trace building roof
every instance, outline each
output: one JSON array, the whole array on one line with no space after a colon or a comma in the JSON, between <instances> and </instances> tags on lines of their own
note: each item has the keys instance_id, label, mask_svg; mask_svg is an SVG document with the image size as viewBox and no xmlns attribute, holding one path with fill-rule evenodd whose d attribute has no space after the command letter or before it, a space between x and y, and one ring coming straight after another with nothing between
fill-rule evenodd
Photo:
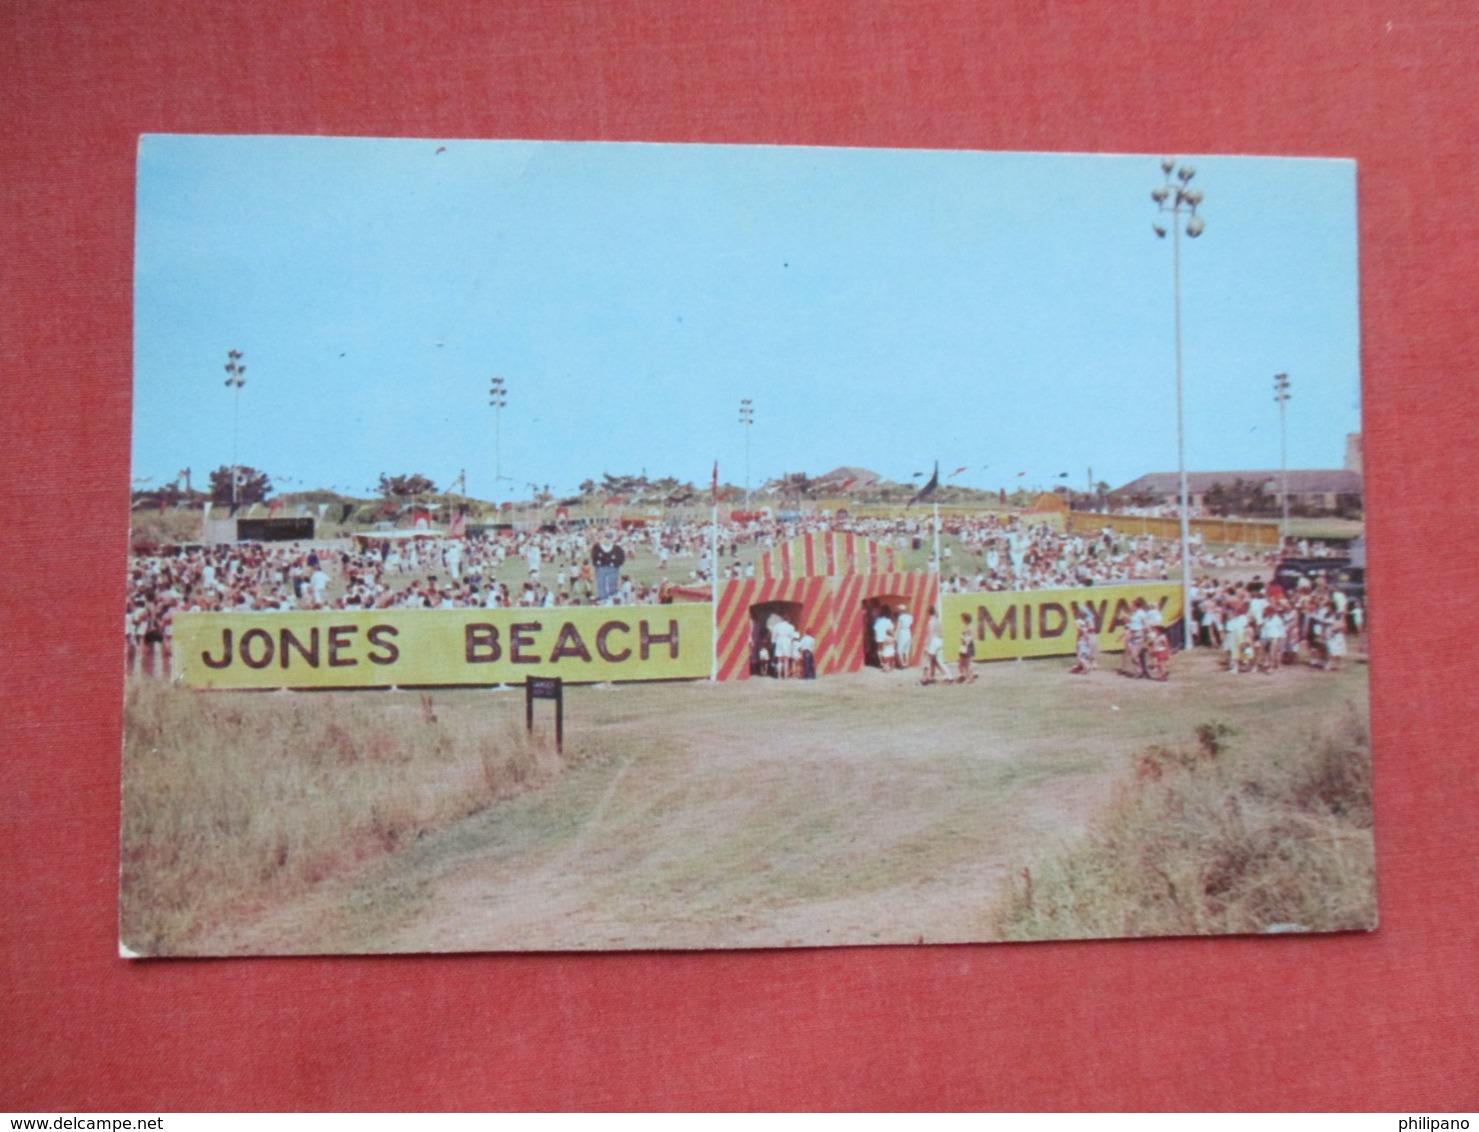
<instances>
[{"instance_id":1,"label":"building roof","mask_svg":"<svg viewBox=\"0 0 1479 1132\"><path fill-rule=\"evenodd\" d=\"M859 485L868 486L880 484L887 482L877 473L864 468L849 466L841 466L814 479L813 483L840 483L848 481L852 481Z\"/></svg>"},{"instance_id":2,"label":"building roof","mask_svg":"<svg viewBox=\"0 0 1479 1132\"><path fill-rule=\"evenodd\" d=\"M1361 494L1363 478L1361 473L1342 469L1290 469L1287 473L1287 489L1291 495L1316 493ZM1188 492L1203 495L1218 484L1229 488L1237 481L1261 484L1270 492L1278 492L1282 473L1277 470L1242 470L1236 471L1187 472ZM1135 494L1174 495L1180 493L1179 476L1176 472L1147 473L1117 489L1115 494Z\"/></svg>"}]
</instances>

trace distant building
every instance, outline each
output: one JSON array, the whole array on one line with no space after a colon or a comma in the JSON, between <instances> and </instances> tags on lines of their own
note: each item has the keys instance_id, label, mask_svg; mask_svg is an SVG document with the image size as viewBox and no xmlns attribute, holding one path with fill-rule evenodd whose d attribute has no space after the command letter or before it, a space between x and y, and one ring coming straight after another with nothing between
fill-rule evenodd
<instances>
[{"instance_id":1,"label":"distant building","mask_svg":"<svg viewBox=\"0 0 1479 1132\"><path fill-rule=\"evenodd\" d=\"M1288 499L1291 506L1313 511L1336 511L1353 501L1359 506L1363 489L1361 472L1347 469L1309 470L1290 469L1287 474ZM1280 495L1281 473L1277 470L1241 470L1236 471L1192 472L1187 473L1189 504L1194 507L1205 507L1207 494L1217 485L1229 490L1240 479L1244 485L1259 487L1276 501ZM1114 495L1123 501L1149 496L1154 505L1176 504L1180 497L1179 475L1175 472L1158 472L1144 475L1115 490ZM1355 434L1356 450L1359 460L1359 434Z\"/></svg>"},{"instance_id":2,"label":"distant building","mask_svg":"<svg viewBox=\"0 0 1479 1132\"><path fill-rule=\"evenodd\" d=\"M1357 433L1347 434L1345 452L1345 469L1359 474L1363 473L1362 454L1362 433Z\"/></svg>"}]
</instances>

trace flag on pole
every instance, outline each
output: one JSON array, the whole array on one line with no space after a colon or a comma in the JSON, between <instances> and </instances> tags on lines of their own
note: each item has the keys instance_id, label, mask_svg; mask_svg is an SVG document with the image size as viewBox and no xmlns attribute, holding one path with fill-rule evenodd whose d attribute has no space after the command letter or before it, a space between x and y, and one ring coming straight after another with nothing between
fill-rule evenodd
<instances>
[{"instance_id":1,"label":"flag on pole","mask_svg":"<svg viewBox=\"0 0 1479 1132\"><path fill-rule=\"evenodd\" d=\"M936 460L933 473L930 479L909 502L910 506L924 501L931 497L939 486L938 462Z\"/></svg>"},{"instance_id":2,"label":"flag on pole","mask_svg":"<svg viewBox=\"0 0 1479 1132\"><path fill-rule=\"evenodd\" d=\"M716 459L713 468L711 488L710 578L711 630L711 664L710 681L718 681L718 648L719 644L718 621L719 580L718 545L718 464Z\"/></svg>"}]
</instances>

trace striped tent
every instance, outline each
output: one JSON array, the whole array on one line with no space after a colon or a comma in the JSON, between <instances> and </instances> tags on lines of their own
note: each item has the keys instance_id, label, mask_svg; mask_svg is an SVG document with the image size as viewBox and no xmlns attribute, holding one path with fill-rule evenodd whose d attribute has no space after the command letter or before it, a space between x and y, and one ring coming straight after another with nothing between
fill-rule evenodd
<instances>
[{"instance_id":1,"label":"striped tent","mask_svg":"<svg viewBox=\"0 0 1479 1132\"><path fill-rule=\"evenodd\" d=\"M860 670L864 664L865 603L872 599L896 609L906 603L916 621L908 663L913 664L922 656L927 608L938 603L938 580L931 572L898 572L894 549L857 535L833 533L800 536L764 554L755 578L727 582L721 589L717 613L718 677L722 680L749 678L756 607L790 606L798 630L812 633L816 640L816 666L818 676Z\"/></svg>"},{"instance_id":2,"label":"striped tent","mask_svg":"<svg viewBox=\"0 0 1479 1132\"><path fill-rule=\"evenodd\" d=\"M859 573L875 574L898 572L898 563L894 548L852 533L837 532L803 534L765 553L761 558L758 571L759 576L765 578L833 576Z\"/></svg>"}]
</instances>

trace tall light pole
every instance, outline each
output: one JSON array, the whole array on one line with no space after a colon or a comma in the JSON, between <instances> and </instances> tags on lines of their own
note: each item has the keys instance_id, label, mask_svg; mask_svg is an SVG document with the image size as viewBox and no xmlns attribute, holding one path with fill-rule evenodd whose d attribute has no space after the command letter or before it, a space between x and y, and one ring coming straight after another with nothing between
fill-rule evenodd
<instances>
[{"instance_id":1,"label":"tall light pole","mask_svg":"<svg viewBox=\"0 0 1479 1132\"><path fill-rule=\"evenodd\" d=\"M495 376L491 380L489 404L495 411L495 479L494 490L496 495L498 484L502 481L501 468L501 411L506 405L506 384L504 378Z\"/></svg>"},{"instance_id":2,"label":"tall light pole","mask_svg":"<svg viewBox=\"0 0 1479 1132\"><path fill-rule=\"evenodd\" d=\"M228 375L225 385L235 391L234 402L232 456L230 475L231 486L230 501L233 511L237 504L237 483L239 476L237 457L237 449L239 426L239 410L241 390L245 383L244 375L246 368L242 362L243 352L232 348L228 353L228 361L224 368Z\"/></svg>"},{"instance_id":3,"label":"tall light pole","mask_svg":"<svg viewBox=\"0 0 1479 1132\"><path fill-rule=\"evenodd\" d=\"M753 403L752 399L746 398L741 400L739 420L744 429L745 441L745 492L746 510L750 505L750 431L754 418Z\"/></svg>"},{"instance_id":4,"label":"tall light pole","mask_svg":"<svg viewBox=\"0 0 1479 1132\"><path fill-rule=\"evenodd\" d=\"M1281 433L1281 482L1280 486L1281 504L1281 515L1280 536L1281 552L1288 538L1287 441L1287 416L1286 407L1290 397L1290 381L1286 372L1274 375L1274 398L1279 406Z\"/></svg>"},{"instance_id":5,"label":"tall light pole","mask_svg":"<svg viewBox=\"0 0 1479 1132\"><path fill-rule=\"evenodd\" d=\"M1160 213L1169 214L1169 226L1173 241L1173 290L1178 464L1180 499L1180 526L1182 569L1182 644L1188 651L1192 643L1191 574L1188 483L1185 459L1184 415L1179 242L1183 224L1188 238L1196 238L1204 231L1205 223L1196 211L1203 198L1201 190L1189 187L1196 171L1189 164L1177 167L1174 159L1167 157L1160 162L1165 182L1150 194ZM1153 227L1158 239L1166 236L1168 228L1156 223Z\"/></svg>"}]
</instances>

